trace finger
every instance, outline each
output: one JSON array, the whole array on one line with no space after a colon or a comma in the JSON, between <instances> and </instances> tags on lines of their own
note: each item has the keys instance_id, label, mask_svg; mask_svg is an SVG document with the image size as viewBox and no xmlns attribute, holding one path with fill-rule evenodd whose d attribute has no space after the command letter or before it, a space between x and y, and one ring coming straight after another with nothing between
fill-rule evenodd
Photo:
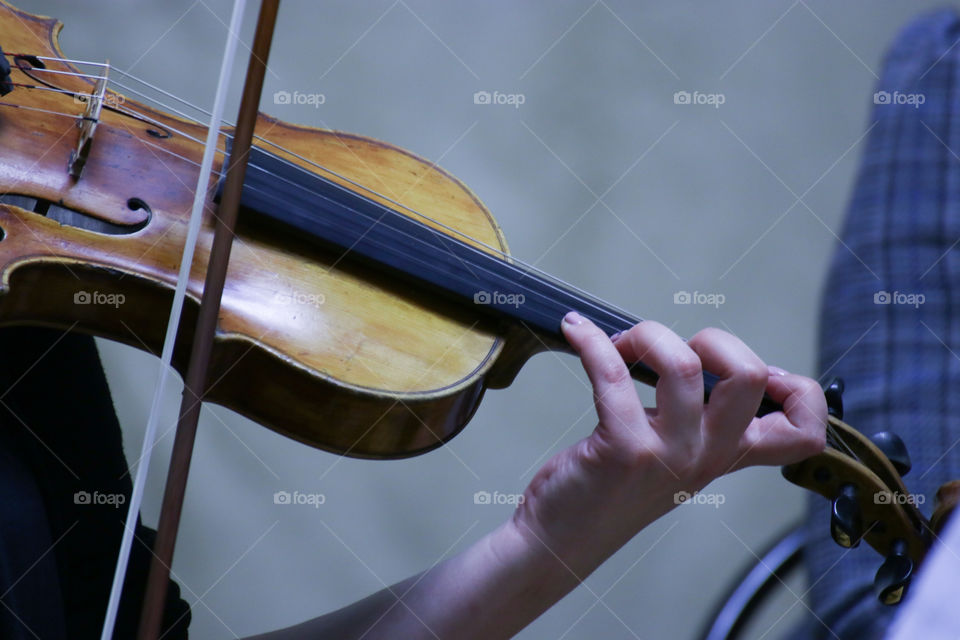
<instances>
[{"instance_id":1,"label":"finger","mask_svg":"<svg viewBox=\"0 0 960 640\"><path fill-rule=\"evenodd\" d=\"M627 428L646 423L645 412L637 394L625 362L606 334L587 319L574 312L570 312L564 317L561 326L564 336L579 356L593 387L596 408L601 425L614 429Z\"/></svg>"},{"instance_id":2,"label":"finger","mask_svg":"<svg viewBox=\"0 0 960 640\"><path fill-rule=\"evenodd\" d=\"M741 454L736 464L736 468L755 465L776 465L791 464L822 452L825 446L825 433L827 417L826 401L822 390L815 381L802 376L786 373L771 367L766 393L784 409L753 420L741 440Z\"/></svg>"},{"instance_id":3,"label":"finger","mask_svg":"<svg viewBox=\"0 0 960 640\"><path fill-rule=\"evenodd\" d=\"M738 338L721 330L709 328L701 331L689 340L688 345L698 354L704 368L718 377L704 411L704 425L709 447L713 450L731 451L736 449L745 430L755 416L767 384L768 374L767 366Z\"/></svg>"},{"instance_id":4,"label":"finger","mask_svg":"<svg viewBox=\"0 0 960 640\"><path fill-rule=\"evenodd\" d=\"M681 338L662 324L652 321L643 321L621 335L615 344L623 359L628 362L643 362L660 376L656 386L656 420L651 423L664 439L685 439L691 442L699 441L701 420L703 413L703 386L702 369L699 357Z\"/></svg>"}]
</instances>

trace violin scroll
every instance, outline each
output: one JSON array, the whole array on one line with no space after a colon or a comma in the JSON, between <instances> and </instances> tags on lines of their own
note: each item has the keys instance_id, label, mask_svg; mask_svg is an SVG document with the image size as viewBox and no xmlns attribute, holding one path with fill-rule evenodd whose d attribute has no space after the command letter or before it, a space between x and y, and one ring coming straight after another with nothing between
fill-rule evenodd
<instances>
[{"instance_id":1,"label":"violin scroll","mask_svg":"<svg viewBox=\"0 0 960 640\"><path fill-rule=\"evenodd\" d=\"M904 444L896 435L884 432L868 438L840 420L837 414L842 415L842 381L833 381L825 390L829 407L827 447L822 453L800 462L783 467L782 474L788 481L820 494L831 501L830 531L834 541L846 548L852 548L865 541L885 558L876 575L874 585L879 599L885 604L892 605L902 600L915 569L923 559L931 543L931 524L919 510L912 495L908 493L900 477L910 470L910 460ZM960 497L960 484L951 496Z\"/></svg>"}]
</instances>

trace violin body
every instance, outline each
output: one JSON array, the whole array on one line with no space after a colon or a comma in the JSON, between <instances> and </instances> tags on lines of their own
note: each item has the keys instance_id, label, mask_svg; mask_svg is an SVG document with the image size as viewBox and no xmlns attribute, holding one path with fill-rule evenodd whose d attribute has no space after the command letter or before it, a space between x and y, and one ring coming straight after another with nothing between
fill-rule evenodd
<instances>
[{"instance_id":1,"label":"violin body","mask_svg":"<svg viewBox=\"0 0 960 640\"><path fill-rule=\"evenodd\" d=\"M209 399L287 436L319 448L357 457L403 457L431 450L456 434L472 416L487 386L506 386L539 341L514 337L501 326L380 272L282 234L264 225L246 224L242 213L231 257L210 368ZM91 221L95 230L63 224L49 215L12 204L0 204L0 323L40 325L90 333L154 353L161 349L196 186L206 127L108 91L103 103L120 106L125 113L103 109L81 178L72 178L67 170L84 104L66 93L26 88L8 94L3 101L45 111L0 107L0 193L21 196ZM505 254L508 247L490 212L465 185L419 156L366 137L288 124L261 114L256 125L257 145L313 172L312 160L337 173L327 178L348 186L340 176L374 188L394 200ZM59 21L25 13L0 0L0 46L7 51L64 59L58 43ZM179 372L185 371L213 233L215 183L210 186L173 362ZM94 82L71 75L56 75L56 87L90 95ZM77 73L74 66L55 60L46 63L48 69ZM15 66L11 75L16 82L32 82ZM215 161L215 176L225 159L220 152Z\"/></svg>"}]
</instances>

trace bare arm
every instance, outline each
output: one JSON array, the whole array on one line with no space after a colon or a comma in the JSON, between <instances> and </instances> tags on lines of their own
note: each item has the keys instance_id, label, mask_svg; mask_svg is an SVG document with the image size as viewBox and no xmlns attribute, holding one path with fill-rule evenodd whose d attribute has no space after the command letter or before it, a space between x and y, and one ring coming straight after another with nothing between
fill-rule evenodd
<instances>
[{"instance_id":1,"label":"bare arm","mask_svg":"<svg viewBox=\"0 0 960 640\"><path fill-rule=\"evenodd\" d=\"M769 368L734 336L715 329L702 330L687 343L659 323L647 321L624 333L614 342L588 321L572 313L564 321L565 336L578 353L592 384L599 423L590 435L548 461L532 480L512 518L463 552L431 569L340 610L290 628L259 636L260 640L290 640L304 638L370 639L393 638L487 639L511 637L554 604L648 524L676 506L675 493L696 491L724 473L755 464L779 465L797 461L823 450L826 413L824 397L815 381ZM624 362L641 360L659 373L654 410L642 407ZM785 411L754 418L764 391L783 406ZM703 369L720 376L709 405L703 405Z\"/></svg>"}]
</instances>

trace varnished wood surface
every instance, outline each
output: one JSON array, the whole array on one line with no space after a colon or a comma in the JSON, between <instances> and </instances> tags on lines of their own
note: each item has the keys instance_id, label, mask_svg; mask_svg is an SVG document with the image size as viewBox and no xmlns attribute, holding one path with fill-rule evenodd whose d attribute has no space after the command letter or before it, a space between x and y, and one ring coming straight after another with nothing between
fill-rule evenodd
<instances>
[{"instance_id":1,"label":"varnished wood surface","mask_svg":"<svg viewBox=\"0 0 960 640\"><path fill-rule=\"evenodd\" d=\"M336 255L322 253L265 229L243 224L242 218L225 288L212 367L210 398L275 430L315 446L361 456L408 455L432 447L457 432L477 407L487 373L503 348L503 340L469 312L435 300ZM0 191L47 199L117 224L136 225L147 215L126 205L134 197L148 203L153 213L144 229L128 235L108 236L70 227L16 207L0 205L0 223L7 237L0 243L0 322L40 324L85 331L158 353L182 251L203 146L179 133L162 140L148 135L151 125L105 109L82 177L74 183L65 169L79 132L72 117L0 107ZM260 115L256 134L290 151L285 153L265 144L264 148L308 168L310 160L504 252L505 241L491 215L463 184L421 158L390 145L361 136L297 126ZM51 19L32 16L3 3L0 7L0 31L6 51L64 58L56 39L62 25ZM175 365L183 369L211 239L212 202L199 237ZM81 113L83 106L68 95L19 87L3 101L69 114ZM114 94L107 100L202 141L203 128ZM80 293L124 296L123 304L75 304L74 296ZM73 91L88 93L92 83L68 76L52 76L54 84ZM48 68L72 70L68 65L51 61ZM14 69L16 82L34 83Z\"/></svg>"}]
</instances>

